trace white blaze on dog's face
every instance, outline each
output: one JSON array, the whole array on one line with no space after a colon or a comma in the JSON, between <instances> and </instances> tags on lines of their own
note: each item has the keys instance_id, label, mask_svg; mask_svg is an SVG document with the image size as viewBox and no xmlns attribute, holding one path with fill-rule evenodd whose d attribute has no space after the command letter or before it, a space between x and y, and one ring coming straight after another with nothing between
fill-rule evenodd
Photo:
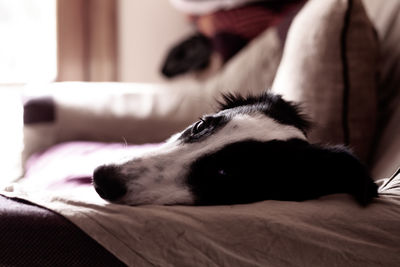
<instances>
[{"instance_id":1,"label":"white blaze on dog's face","mask_svg":"<svg viewBox=\"0 0 400 267\"><path fill-rule=\"evenodd\" d=\"M196 161L206 155L211 155L230 144L250 140L262 142L267 142L273 140L283 140L296 139L305 140L305 130L308 122L299 115L295 106L283 101L280 96L265 94L262 99L256 98L237 98L231 96L225 97L226 103L218 113L205 116L201 119L181 132L174 135L161 146L140 156L117 163L109 163L96 169L94 173L94 186L100 196L112 202L131 205L150 204L196 204L198 197L193 183L190 183L191 168ZM219 169L220 175L224 176L224 169ZM281 106L288 110L275 110ZM237 155L237 157L246 157L246 155ZM274 114L278 112L282 114Z\"/></svg>"}]
</instances>

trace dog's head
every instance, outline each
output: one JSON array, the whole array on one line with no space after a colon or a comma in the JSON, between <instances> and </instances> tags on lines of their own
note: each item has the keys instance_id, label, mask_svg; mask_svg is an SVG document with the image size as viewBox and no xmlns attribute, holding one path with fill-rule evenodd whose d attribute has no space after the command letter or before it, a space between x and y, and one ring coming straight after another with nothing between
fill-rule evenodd
<instances>
[{"instance_id":1,"label":"dog's head","mask_svg":"<svg viewBox=\"0 0 400 267\"><path fill-rule=\"evenodd\" d=\"M198 121L179 133L174 135L158 148L139 157L130 158L123 162L104 165L97 168L93 175L93 183L96 190L101 197L112 202L129 205L152 204L195 204L202 205L248 203L267 199L300 201L335 193L350 193L362 204L367 204L376 194L376 187L360 162L343 147L325 147L309 144L306 137L306 133L310 125L308 121L299 111L297 105L283 100L281 96L267 93L257 97L244 97L230 95L226 95L218 113L204 116Z\"/></svg>"}]
</instances>

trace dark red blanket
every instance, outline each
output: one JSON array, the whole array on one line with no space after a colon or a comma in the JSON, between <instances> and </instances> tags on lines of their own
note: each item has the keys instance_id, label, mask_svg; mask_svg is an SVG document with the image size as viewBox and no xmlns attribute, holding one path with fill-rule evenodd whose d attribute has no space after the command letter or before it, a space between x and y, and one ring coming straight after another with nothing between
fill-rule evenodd
<instances>
[{"instance_id":1,"label":"dark red blanket","mask_svg":"<svg viewBox=\"0 0 400 267\"><path fill-rule=\"evenodd\" d=\"M9 199L0 195L0 266L106 266L125 266L124 264L81 230L63 217L48 210L28 203L24 201Z\"/></svg>"}]
</instances>

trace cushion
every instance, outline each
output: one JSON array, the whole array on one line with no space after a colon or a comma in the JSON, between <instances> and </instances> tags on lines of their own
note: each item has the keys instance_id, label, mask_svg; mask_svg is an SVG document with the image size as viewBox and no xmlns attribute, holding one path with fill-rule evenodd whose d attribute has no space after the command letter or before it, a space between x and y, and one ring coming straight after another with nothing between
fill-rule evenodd
<instances>
[{"instance_id":1,"label":"cushion","mask_svg":"<svg viewBox=\"0 0 400 267\"><path fill-rule=\"evenodd\" d=\"M381 65L378 95L378 129L376 146L373 154L372 169L372 175L376 178L382 178L389 177L396 169L400 167L400 139L398 138L400 130L399 124L400 118L400 46L398 45L400 41L400 1L396 0L386 0L383 6L380 1L370 0L364 0L367 11L376 27L380 43L380 67Z\"/></svg>"},{"instance_id":2,"label":"cushion","mask_svg":"<svg viewBox=\"0 0 400 267\"><path fill-rule=\"evenodd\" d=\"M205 14L216 11L230 9L242 6L251 3L259 1L260 0L222 0L202 1L174 0L170 0L171 4L176 8L186 13L194 14L198 15Z\"/></svg>"},{"instance_id":3,"label":"cushion","mask_svg":"<svg viewBox=\"0 0 400 267\"><path fill-rule=\"evenodd\" d=\"M281 62L272 87L273 92L282 94L287 100L298 101L302 102L305 110L315 124L309 135L309 140L313 142L321 142L335 144L339 143L349 145L362 160L367 161L371 147L375 129L377 77L377 57L378 51L376 34L360 0L310 0L296 17L289 30Z\"/></svg>"},{"instance_id":4,"label":"cushion","mask_svg":"<svg viewBox=\"0 0 400 267\"><path fill-rule=\"evenodd\" d=\"M365 7L370 17L376 28L380 44L380 61L379 63L381 67L379 75L380 77L378 94L379 108L378 112L379 116L379 130L383 129L390 119L391 115L395 113L400 103L400 46L398 45L400 41L400 1L396 0L386 0L384 6L380 1L370 0L364 0Z\"/></svg>"},{"instance_id":5,"label":"cushion","mask_svg":"<svg viewBox=\"0 0 400 267\"><path fill-rule=\"evenodd\" d=\"M400 104L395 111L391 116L387 126L383 128L383 131L380 137L375 150L373 163L371 171L372 171L372 176L377 179L382 178L386 178L392 175L400 166L400 140L399 136L400 130Z\"/></svg>"}]
</instances>

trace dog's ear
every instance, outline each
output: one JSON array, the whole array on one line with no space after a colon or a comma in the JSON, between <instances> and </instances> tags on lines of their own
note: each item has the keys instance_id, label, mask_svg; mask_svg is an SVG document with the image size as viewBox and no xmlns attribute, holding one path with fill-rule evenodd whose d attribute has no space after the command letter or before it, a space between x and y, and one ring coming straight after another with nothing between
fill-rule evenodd
<instances>
[{"instance_id":1,"label":"dog's ear","mask_svg":"<svg viewBox=\"0 0 400 267\"><path fill-rule=\"evenodd\" d=\"M349 149L343 146L324 146L309 144L307 142L299 140L291 140L287 141L288 147L293 146L294 149L288 148L288 150L292 150L292 160L296 161L295 165L304 179L309 180L309 184L311 191L315 190L316 192L320 191L328 194L337 193L349 193L356 199L358 203L364 206L370 203L374 197L378 197L377 190L377 186L373 181L366 168L355 155L353 155Z\"/></svg>"},{"instance_id":2,"label":"dog's ear","mask_svg":"<svg viewBox=\"0 0 400 267\"><path fill-rule=\"evenodd\" d=\"M197 199L199 204L222 204L245 203L270 199L299 201L317 198L324 195L339 193L350 193L362 205L368 204L377 194L377 187L373 182L362 164L345 147L324 147L310 144L303 140L294 139L286 141L274 140L267 142L251 141L244 141L228 145L216 152L206 155L199 159L191 166L188 179L189 185Z\"/></svg>"}]
</instances>

